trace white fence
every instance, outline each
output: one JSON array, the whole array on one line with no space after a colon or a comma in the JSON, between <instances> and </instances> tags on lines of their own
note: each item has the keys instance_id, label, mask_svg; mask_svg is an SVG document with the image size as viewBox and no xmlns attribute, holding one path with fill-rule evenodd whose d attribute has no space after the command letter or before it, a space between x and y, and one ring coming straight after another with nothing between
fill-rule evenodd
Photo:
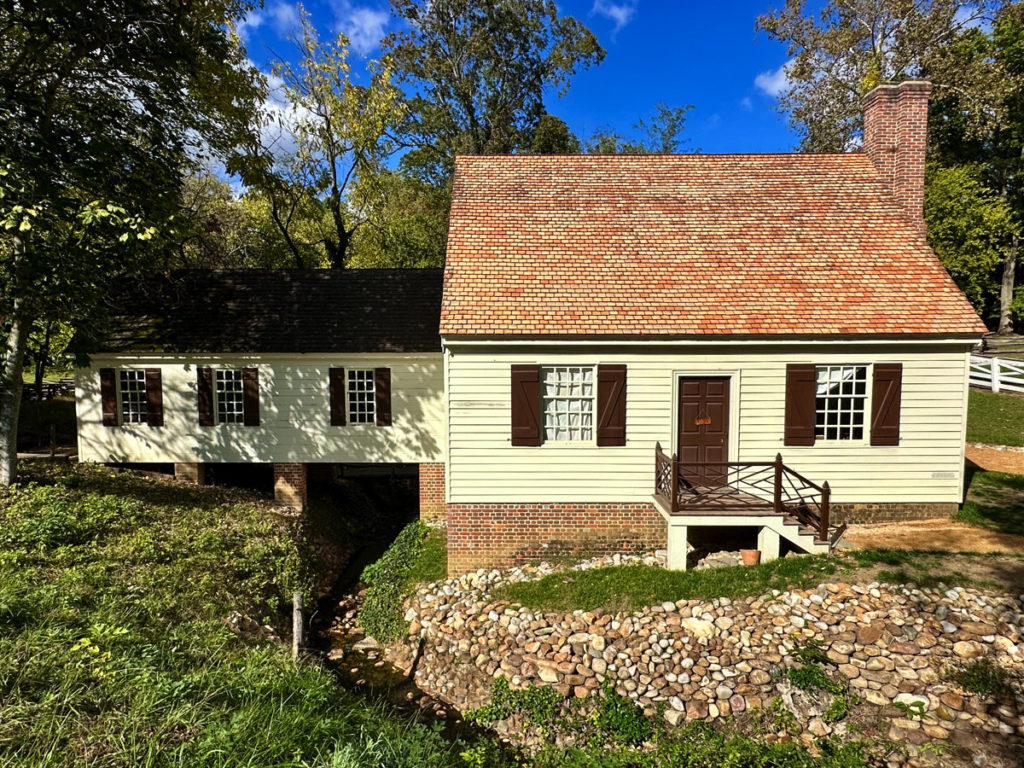
<instances>
[{"instance_id":1,"label":"white fence","mask_svg":"<svg viewBox=\"0 0 1024 768\"><path fill-rule=\"evenodd\" d=\"M971 355L969 384L996 392L1004 391L1024 393L1024 361L1010 360L1003 358Z\"/></svg>"}]
</instances>

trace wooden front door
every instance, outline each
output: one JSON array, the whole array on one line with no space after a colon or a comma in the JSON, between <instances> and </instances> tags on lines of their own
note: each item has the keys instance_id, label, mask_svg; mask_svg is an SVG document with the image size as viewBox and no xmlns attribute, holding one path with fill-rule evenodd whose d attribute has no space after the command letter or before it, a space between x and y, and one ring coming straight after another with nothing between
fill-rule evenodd
<instances>
[{"instance_id":1,"label":"wooden front door","mask_svg":"<svg viewBox=\"0 0 1024 768\"><path fill-rule=\"evenodd\" d=\"M678 428L678 450L682 480L697 486L721 486L726 482L727 470L726 466L713 466L717 462L728 462L730 380L723 377L703 377L699 378L681 377L679 381Z\"/></svg>"}]
</instances>

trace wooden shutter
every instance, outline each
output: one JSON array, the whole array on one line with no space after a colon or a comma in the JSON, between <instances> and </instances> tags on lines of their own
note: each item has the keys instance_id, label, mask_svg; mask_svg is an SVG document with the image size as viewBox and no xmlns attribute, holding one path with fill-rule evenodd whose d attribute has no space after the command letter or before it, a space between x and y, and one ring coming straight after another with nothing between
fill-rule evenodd
<instances>
[{"instance_id":1,"label":"wooden shutter","mask_svg":"<svg viewBox=\"0 0 1024 768\"><path fill-rule=\"evenodd\" d=\"M376 421L376 426L391 426L392 422L391 405L391 376L389 368L375 368L374 373L375 407Z\"/></svg>"},{"instance_id":2,"label":"wooden shutter","mask_svg":"<svg viewBox=\"0 0 1024 768\"><path fill-rule=\"evenodd\" d=\"M258 368L243 368L243 425L248 426L259 426L260 422Z\"/></svg>"},{"instance_id":3,"label":"wooden shutter","mask_svg":"<svg viewBox=\"0 0 1024 768\"><path fill-rule=\"evenodd\" d=\"M902 363L878 363L874 365L872 388L872 406L870 440L871 446L895 446L899 444L902 376Z\"/></svg>"},{"instance_id":4,"label":"wooden shutter","mask_svg":"<svg viewBox=\"0 0 1024 768\"><path fill-rule=\"evenodd\" d=\"M540 381L540 365L511 365L511 444L519 446L537 446L542 445Z\"/></svg>"},{"instance_id":5,"label":"wooden shutter","mask_svg":"<svg viewBox=\"0 0 1024 768\"><path fill-rule=\"evenodd\" d=\"M597 446L624 446L626 442L626 365L599 365L597 372Z\"/></svg>"},{"instance_id":6,"label":"wooden shutter","mask_svg":"<svg viewBox=\"0 0 1024 768\"><path fill-rule=\"evenodd\" d=\"M214 426L214 401L213 370L208 367L199 367L197 371L197 388L198 422L200 426Z\"/></svg>"},{"instance_id":7,"label":"wooden shutter","mask_svg":"<svg viewBox=\"0 0 1024 768\"><path fill-rule=\"evenodd\" d=\"M103 426L110 427L117 426L119 422L117 402L117 384L116 371L112 368L103 368L99 370L102 422Z\"/></svg>"},{"instance_id":8,"label":"wooden shutter","mask_svg":"<svg viewBox=\"0 0 1024 768\"><path fill-rule=\"evenodd\" d=\"M816 374L814 364L788 364L786 374L784 445L789 446L810 446L815 444Z\"/></svg>"},{"instance_id":9,"label":"wooden shutter","mask_svg":"<svg viewBox=\"0 0 1024 768\"><path fill-rule=\"evenodd\" d=\"M163 426L164 422L162 394L162 374L161 369L145 369L145 385L147 416L147 422L150 427Z\"/></svg>"},{"instance_id":10,"label":"wooden shutter","mask_svg":"<svg viewBox=\"0 0 1024 768\"><path fill-rule=\"evenodd\" d=\"M345 426L347 422L346 401L346 382L345 369L331 367L329 371L329 390L330 424L334 426Z\"/></svg>"}]
</instances>

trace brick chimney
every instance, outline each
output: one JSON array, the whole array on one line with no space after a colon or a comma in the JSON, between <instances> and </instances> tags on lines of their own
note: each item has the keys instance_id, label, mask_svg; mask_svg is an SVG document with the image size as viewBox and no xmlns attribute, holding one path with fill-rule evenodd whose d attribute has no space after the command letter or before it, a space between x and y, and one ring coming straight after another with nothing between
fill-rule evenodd
<instances>
[{"instance_id":1,"label":"brick chimney","mask_svg":"<svg viewBox=\"0 0 1024 768\"><path fill-rule=\"evenodd\" d=\"M896 84L882 84L870 91L863 100L864 118L863 150L874 163L884 182L920 229L925 230L923 211L925 157L927 142L927 113L931 82L912 80Z\"/></svg>"}]
</instances>

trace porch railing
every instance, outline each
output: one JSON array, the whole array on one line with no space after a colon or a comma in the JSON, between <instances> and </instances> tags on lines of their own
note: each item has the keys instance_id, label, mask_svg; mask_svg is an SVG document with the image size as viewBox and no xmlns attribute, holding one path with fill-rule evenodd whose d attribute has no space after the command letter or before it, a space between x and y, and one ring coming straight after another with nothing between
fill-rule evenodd
<instances>
[{"instance_id":1,"label":"porch railing","mask_svg":"<svg viewBox=\"0 0 1024 768\"><path fill-rule=\"evenodd\" d=\"M784 464L780 453L771 462L714 462L692 463L681 462L676 455L668 456L658 442L655 452L655 495L664 502L672 514L710 512L755 512L770 507L774 513L787 515L815 531L820 540L829 541L830 491L828 482L818 485Z\"/></svg>"}]
</instances>

